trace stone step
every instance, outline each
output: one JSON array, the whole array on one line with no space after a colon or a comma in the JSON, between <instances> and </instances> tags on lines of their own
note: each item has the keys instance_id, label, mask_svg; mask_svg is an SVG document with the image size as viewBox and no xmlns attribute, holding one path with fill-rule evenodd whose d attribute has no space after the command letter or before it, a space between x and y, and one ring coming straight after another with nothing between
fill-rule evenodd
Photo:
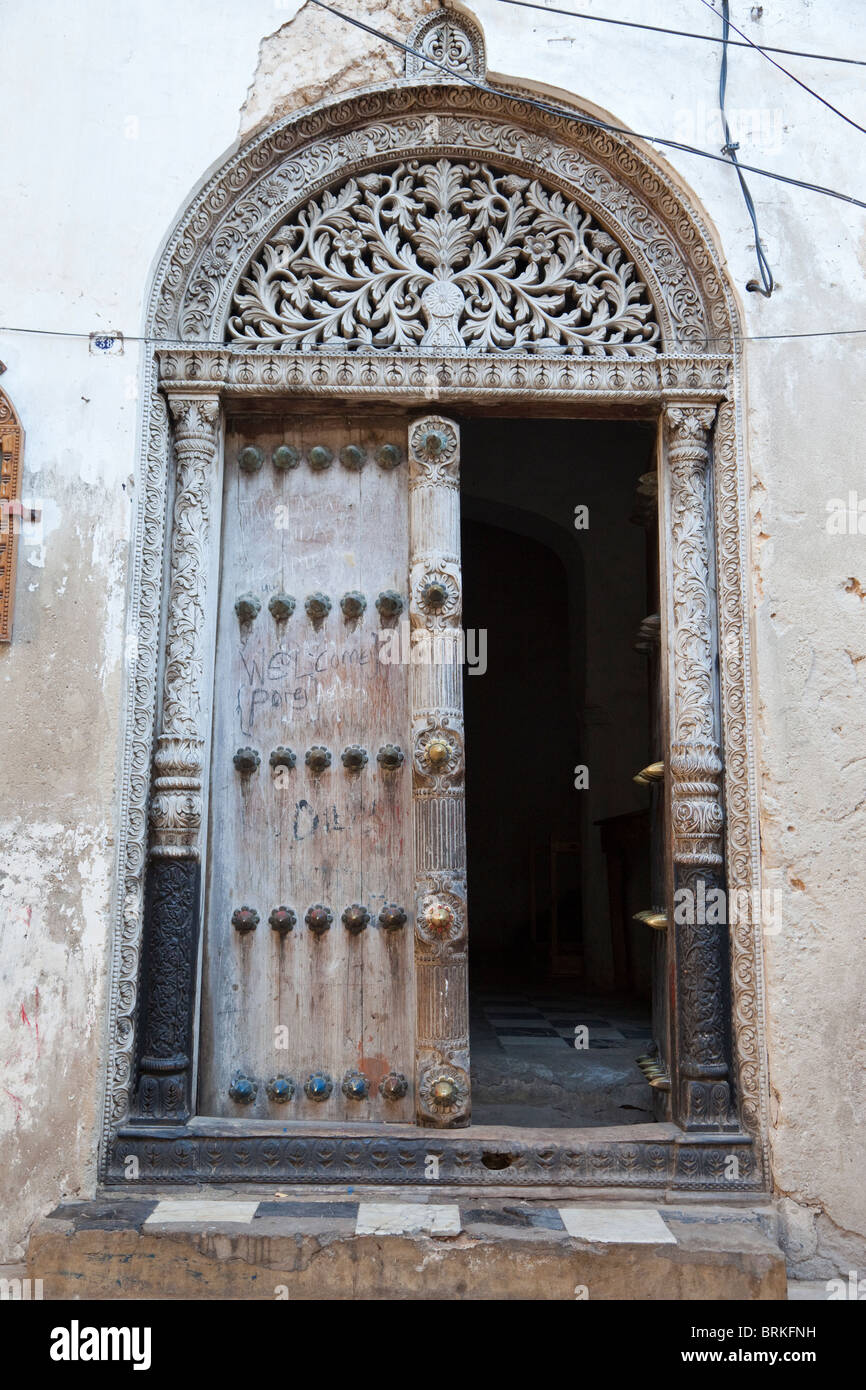
<instances>
[{"instance_id":1,"label":"stone step","mask_svg":"<svg viewBox=\"0 0 866 1390\"><path fill-rule=\"evenodd\" d=\"M497 1199L471 1194L429 1196L418 1191L311 1194L308 1189L268 1196L254 1194L105 1197L92 1202L65 1202L36 1226L28 1246L27 1275L42 1280L43 1299L242 1299L261 1300L425 1299L546 1300L778 1300L786 1298L785 1259L771 1235L766 1209L748 1210L690 1203L674 1207L642 1202Z\"/></svg>"}]
</instances>

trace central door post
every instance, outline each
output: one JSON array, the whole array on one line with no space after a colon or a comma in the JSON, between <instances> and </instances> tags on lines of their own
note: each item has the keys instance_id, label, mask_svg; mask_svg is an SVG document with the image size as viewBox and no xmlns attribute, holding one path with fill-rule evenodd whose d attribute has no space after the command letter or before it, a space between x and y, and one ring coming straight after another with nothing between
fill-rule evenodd
<instances>
[{"instance_id":1,"label":"central door post","mask_svg":"<svg viewBox=\"0 0 866 1390\"><path fill-rule=\"evenodd\" d=\"M410 706L412 726L414 860L415 864L416 1099L418 1124L442 1128L465 1126L469 1123L470 1103L464 757L462 677L463 636L460 549L459 433L456 422L432 414L411 423L409 431L410 591Z\"/></svg>"}]
</instances>

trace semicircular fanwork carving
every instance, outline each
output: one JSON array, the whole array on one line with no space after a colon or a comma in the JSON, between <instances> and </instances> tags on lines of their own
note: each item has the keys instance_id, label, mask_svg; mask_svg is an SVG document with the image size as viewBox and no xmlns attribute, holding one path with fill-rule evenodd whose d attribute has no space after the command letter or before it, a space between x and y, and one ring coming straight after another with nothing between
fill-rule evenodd
<instances>
[{"instance_id":1,"label":"semicircular fanwork carving","mask_svg":"<svg viewBox=\"0 0 866 1390\"><path fill-rule=\"evenodd\" d=\"M497 350L565 349L580 354L629 356L653 354L661 349L661 335L648 290L618 242L574 201L534 180L475 160L440 160L407 160L388 170L358 175L308 201L274 231L258 251L236 289L227 328L228 341L283 350L341 347Z\"/></svg>"}]
</instances>

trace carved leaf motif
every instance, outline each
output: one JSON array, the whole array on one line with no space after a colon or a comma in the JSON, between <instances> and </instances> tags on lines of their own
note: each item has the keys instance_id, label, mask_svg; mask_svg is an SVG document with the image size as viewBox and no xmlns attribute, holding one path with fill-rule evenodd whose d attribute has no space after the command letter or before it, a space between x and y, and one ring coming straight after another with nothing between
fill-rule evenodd
<instances>
[{"instance_id":1,"label":"carved leaf motif","mask_svg":"<svg viewBox=\"0 0 866 1390\"><path fill-rule=\"evenodd\" d=\"M355 178L307 203L262 246L236 290L228 330L229 339L299 350L331 345L400 348L421 345L487 349L565 348L585 354L647 355L658 351L660 334L648 293L618 244L574 202L540 184L475 161L462 163L441 159L432 164L413 160L388 171Z\"/></svg>"}]
</instances>

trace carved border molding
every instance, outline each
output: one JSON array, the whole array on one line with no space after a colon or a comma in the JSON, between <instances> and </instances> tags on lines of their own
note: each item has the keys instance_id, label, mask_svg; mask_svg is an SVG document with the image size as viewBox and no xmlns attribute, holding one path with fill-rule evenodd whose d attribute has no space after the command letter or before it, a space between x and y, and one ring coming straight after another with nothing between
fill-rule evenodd
<instances>
[{"instance_id":1,"label":"carved border molding","mask_svg":"<svg viewBox=\"0 0 866 1390\"><path fill-rule=\"evenodd\" d=\"M714 1192L727 1195L761 1191L761 1162L748 1137L743 1134L697 1140L659 1124L659 1136L600 1141L597 1132L585 1139L567 1131L560 1143L546 1136L536 1144L519 1139L473 1137L471 1131L418 1129L393 1135L394 1125L375 1135L326 1132L284 1135L239 1135L210 1124L206 1133L196 1126L173 1131L122 1129L112 1144L107 1179L128 1186L156 1184L247 1183L429 1185L428 1156L439 1159L439 1184L466 1187L555 1186ZM126 1181L130 1157L137 1158L137 1179ZM732 1156L736 1158L737 1177L730 1177ZM503 1161L490 1165L492 1155Z\"/></svg>"},{"instance_id":2,"label":"carved border molding","mask_svg":"<svg viewBox=\"0 0 866 1390\"><path fill-rule=\"evenodd\" d=\"M206 393L218 386L226 395L316 395L390 397L396 394L417 403L444 398L484 400L523 391L534 398L551 397L612 403L622 400L652 404L669 395L714 403L724 399L731 388L731 358L724 356L666 356L637 360L588 358L553 354L492 354L318 353L276 353L187 346L159 348L157 354L160 377L167 389Z\"/></svg>"},{"instance_id":3,"label":"carved border molding","mask_svg":"<svg viewBox=\"0 0 866 1390\"><path fill-rule=\"evenodd\" d=\"M110 994L109 1049L101 1160L104 1175L113 1140L129 1111L139 971L148 802L161 656L159 649L169 463L168 413L158 382L181 394L383 397L441 405L514 398L661 409L666 401L718 404L712 471L715 507L727 881L729 890L749 893L754 912L731 932L736 1097L742 1122L766 1144L766 1095L760 926L758 827L748 622L748 533L736 306L711 235L680 189L631 141L534 111L522 102L432 82L363 90L271 125L231 156L193 197L168 240L154 275L145 332L166 345L145 363L138 511L132 558L124 744ZM529 178L542 176L577 200L622 242L649 287L662 329L664 353L651 360L591 359L555 354L269 353L223 346L223 328L232 294L252 254L294 202L303 202L336 179L400 157L466 156L472 148Z\"/></svg>"}]
</instances>

